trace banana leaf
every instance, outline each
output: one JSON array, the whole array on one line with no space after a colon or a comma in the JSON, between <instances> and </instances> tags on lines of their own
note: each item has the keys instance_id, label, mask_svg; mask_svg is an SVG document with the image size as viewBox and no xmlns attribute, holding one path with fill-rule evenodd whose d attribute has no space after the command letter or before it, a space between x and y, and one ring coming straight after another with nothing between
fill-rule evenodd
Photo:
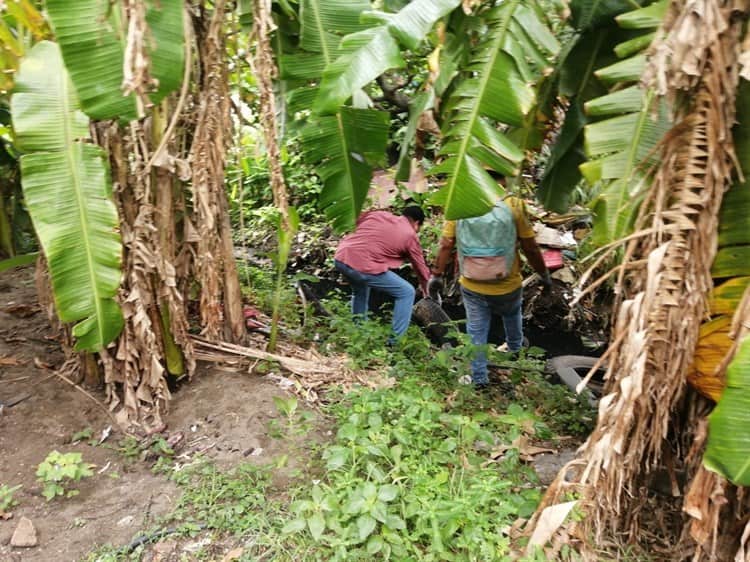
<instances>
[{"instance_id":1,"label":"banana leaf","mask_svg":"<svg viewBox=\"0 0 750 562\"><path fill-rule=\"evenodd\" d=\"M405 64L396 41L384 25L362 31L348 36L343 40L341 47L344 52L334 63L327 65L316 101L312 110L319 114L333 114L352 97L356 91L361 89L390 68L401 67Z\"/></svg>"},{"instance_id":2,"label":"banana leaf","mask_svg":"<svg viewBox=\"0 0 750 562\"><path fill-rule=\"evenodd\" d=\"M374 11L363 12L362 22L371 22L386 23L390 31L398 41L408 49L416 50L425 37L432 29L436 21L444 17L461 4L461 0L413 0L396 14Z\"/></svg>"},{"instance_id":3,"label":"banana leaf","mask_svg":"<svg viewBox=\"0 0 750 562\"><path fill-rule=\"evenodd\" d=\"M739 245L737 246L729 246L720 248L717 252L711 272L712 278L719 279L750 275L750 245Z\"/></svg>"},{"instance_id":4,"label":"banana leaf","mask_svg":"<svg viewBox=\"0 0 750 562\"><path fill-rule=\"evenodd\" d=\"M34 46L21 63L11 104L11 110L18 148L24 152L20 159L24 196L37 234L48 262L58 315L63 322L77 322L73 329L77 350L96 352L118 337L123 325L123 315L115 299L121 276L121 245L117 212L111 196L111 184L106 158L101 148L89 142L88 119L82 112L57 44L45 40Z\"/></svg>"},{"instance_id":5,"label":"banana leaf","mask_svg":"<svg viewBox=\"0 0 750 562\"><path fill-rule=\"evenodd\" d=\"M315 167L324 184L318 203L325 211L335 231L342 232L353 229L367 194L372 173L372 169L367 161L381 157L387 141L389 126L389 115L385 112L344 107L336 115L319 117L309 122L300 132L305 159Z\"/></svg>"},{"instance_id":6,"label":"banana leaf","mask_svg":"<svg viewBox=\"0 0 750 562\"><path fill-rule=\"evenodd\" d=\"M693 363L687 373L687 379L690 384L703 395L717 403L721 398L726 383L724 375L717 370L731 348L733 343L729 336L731 321L731 316L724 315L705 323L701 327L699 337L695 350Z\"/></svg>"},{"instance_id":7,"label":"banana leaf","mask_svg":"<svg viewBox=\"0 0 750 562\"><path fill-rule=\"evenodd\" d=\"M740 343L738 351L727 369L726 386L719 402L709 417L709 430L707 447L703 461L706 468L720 474L737 486L750 486L750 412L750 337L745 337Z\"/></svg>"},{"instance_id":8,"label":"banana leaf","mask_svg":"<svg viewBox=\"0 0 750 562\"><path fill-rule=\"evenodd\" d=\"M343 53L333 63L328 65L324 73L318 97L313 109L320 114L333 113L358 91L389 69L405 66L397 40L408 48L416 49L437 21L460 4L460 0L414 0L396 14L372 11L364 11L360 19L364 24L381 24L374 27L346 36L339 47Z\"/></svg>"},{"instance_id":9,"label":"banana leaf","mask_svg":"<svg viewBox=\"0 0 750 562\"><path fill-rule=\"evenodd\" d=\"M9 258L0 261L0 274L8 270L33 263L37 260L39 255L37 251L32 253L19 255Z\"/></svg>"},{"instance_id":10,"label":"banana leaf","mask_svg":"<svg viewBox=\"0 0 750 562\"><path fill-rule=\"evenodd\" d=\"M568 208L570 195L583 178L579 166L585 162L583 130L589 119L584 110L586 100L605 94L607 90L593 74L595 69L610 63L613 58L612 49L617 40L617 29L609 28L585 32L575 39L558 65L559 81L559 93L569 99L569 106L564 121L557 138L552 146L549 157L545 164L544 172L536 193L537 199L548 209L558 212L563 212Z\"/></svg>"},{"instance_id":11,"label":"banana leaf","mask_svg":"<svg viewBox=\"0 0 750 562\"><path fill-rule=\"evenodd\" d=\"M430 199L430 203L443 206L447 220L481 215L491 207L503 190L484 168L486 167L505 175L518 175L524 155L522 148L513 143L502 131L510 126L523 127L537 100L533 81L540 79L547 67L534 62L541 56L545 62L559 51L559 45L554 37L539 20L536 13L518 0L512 0L488 11L484 16L486 29L454 82L450 96L442 107L444 142L439 154L444 160L430 171L430 175L444 175L445 183Z\"/></svg>"},{"instance_id":12,"label":"banana leaf","mask_svg":"<svg viewBox=\"0 0 750 562\"><path fill-rule=\"evenodd\" d=\"M117 118L126 121L137 118L134 95L122 96L125 33L121 16L122 7L119 1L105 2L98 0L46 0L46 9L69 72L77 91L83 110L94 120ZM159 83L157 91L150 95L150 101L155 104L181 83L184 63L183 30L183 2L179 0L147 0L147 21L150 31L148 52L152 63L150 73Z\"/></svg>"},{"instance_id":13,"label":"banana leaf","mask_svg":"<svg viewBox=\"0 0 750 562\"><path fill-rule=\"evenodd\" d=\"M660 26L666 14L669 3L668 0L660 0L642 8L624 13L615 18L619 26L625 29L653 29ZM647 1L642 4L648 4Z\"/></svg>"},{"instance_id":14,"label":"banana leaf","mask_svg":"<svg viewBox=\"0 0 750 562\"><path fill-rule=\"evenodd\" d=\"M733 278L721 284L713 289L710 300L710 313L712 316L724 314L729 315L735 312L747 287L750 286L750 277L746 276Z\"/></svg>"},{"instance_id":15,"label":"banana leaf","mask_svg":"<svg viewBox=\"0 0 750 562\"><path fill-rule=\"evenodd\" d=\"M629 10L633 10L634 4L638 4L642 5L648 2L635 2L632 0L599 0L595 1L587 0L572 0L570 3L570 9L571 15L570 22L573 28L581 32L591 29L597 29L603 26L609 26L613 18L618 15Z\"/></svg>"}]
</instances>

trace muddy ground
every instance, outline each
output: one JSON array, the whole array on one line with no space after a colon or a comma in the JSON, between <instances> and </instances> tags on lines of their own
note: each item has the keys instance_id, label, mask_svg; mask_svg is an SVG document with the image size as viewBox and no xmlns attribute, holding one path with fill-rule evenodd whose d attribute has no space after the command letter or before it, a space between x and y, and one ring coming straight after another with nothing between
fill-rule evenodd
<instances>
[{"instance_id":1,"label":"muddy ground","mask_svg":"<svg viewBox=\"0 0 750 562\"><path fill-rule=\"evenodd\" d=\"M177 496L177 490L164 475L151 474L152 462L128 455L120 446L124 436L114 431L99 445L103 432L113 424L100 405L54 375L51 369L60 367L65 358L44 315L37 306L32 267L4 272L0 278L0 403L29 396L12 407L5 406L0 417L0 485L23 487L13 495L18 505L9 510L13 516L6 520L0 517L0 562L61 562L79 560L99 544L127 545L137 533L171 511ZM246 461L266 463L284 453L285 442L269 436L269 422L279 415L273 403L273 396L283 396L286 392L268 378L210 365L200 365L192 381L182 385L174 394L171 410L166 417L167 429L162 435L166 440L182 438L176 454L178 463L188 463L199 451L226 468ZM37 467L53 449L63 453L79 451L85 462L94 463L94 476L82 480L76 487L80 492L76 497L46 501L35 475ZM22 516L31 520L38 534L38 547L14 548L8 544ZM89 429L93 437L74 443L70 441L74 434ZM92 389L92 395L100 401L104 394Z\"/></svg>"}]
</instances>

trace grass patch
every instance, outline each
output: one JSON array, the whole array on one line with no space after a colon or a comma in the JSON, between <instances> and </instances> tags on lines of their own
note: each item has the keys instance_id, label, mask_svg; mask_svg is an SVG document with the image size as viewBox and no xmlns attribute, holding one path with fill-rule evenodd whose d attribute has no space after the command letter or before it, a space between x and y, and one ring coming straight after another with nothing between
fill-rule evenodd
<instances>
[{"instance_id":1,"label":"grass patch","mask_svg":"<svg viewBox=\"0 0 750 562\"><path fill-rule=\"evenodd\" d=\"M521 459L520 442L554 439L558 435L581 435L588 431L594 414L586 403L562 386L548 383L542 375L544 362L533 349L516 359L488 348L491 362L506 366L506 376L515 387L517 398L511 400L500 391L485 397L456 381L469 371L469 345L460 345L451 349L434 349L416 327L411 327L404 341L393 351L385 346L388 324L376 319L355 326L342 298L325 303L334 314L325 324L305 326L305 336L316 341L321 349L333 352L347 351L353 367L385 370L398 379L394 387L380 390L362 389L336 398L324 413L334 421L331 442L320 445L298 445L313 421L303 415L295 398L278 399L275 406L281 415L269 428L274 437L288 441L292 455L305 455L309 462L286 489L274 488L272 476L277 466L242 465L226 473L207 462L171 474L183 492L175 511L152 531L153 536L202 537L207 545L190 555L189 560L218 559L232 547L243 550L240 560L313 561L399 560L482 561L508 560L511 555L510 539L506 531L519 518L529 517L537 507L543 490L532 468ZM90 561L140 560L147 547L142 545L130 552L106 548L91 554Z\"/></svg>"}]
</instances>

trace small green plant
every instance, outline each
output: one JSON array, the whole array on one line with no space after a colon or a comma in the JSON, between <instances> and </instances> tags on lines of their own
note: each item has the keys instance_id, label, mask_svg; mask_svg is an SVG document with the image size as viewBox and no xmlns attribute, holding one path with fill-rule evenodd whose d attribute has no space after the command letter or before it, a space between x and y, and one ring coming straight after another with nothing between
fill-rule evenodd
<instances>
[{"instance_id":1,"label":"small green plant","mask_svg":"<svg viewBox=\"0 0 750 562\"><path fill-rule=\"evenodd\" d=\"M78 490L69 488L70 483L79 481L83 478L93 476L93 464L84 463L81 454L76 452L66 453L61 453L55 450L51 452L39 466L36 472L37 478L44 486L42 494L48 501L57 496L71 497L79 494Z\"/></svg>"},{"instance_id":2,"label":"small green plant","mask_svg":"<svg viewBox=\"0 0 750 562\"><path fill-rule=\"evenodd\" d=\"M141 446L139 440L131 436L128 436L120 440L115 450L125 457L129 461L135 461L141 455Z\"/></svg>"},{"instance_id":3,"label":"small green plant","mask_svg":"<svg viewBox=\"0 0 750 562\"><path fill-rule=\"evenodd\" d=\"M309 431L312 416L311 412L301 411L298 408L298 400L294 395L286 398L275 396L273 399L276 409L283 417L281 423L277 420L271 420L269 427L272 436L278 438L291 437L299 435L303 435Z\"/></svg>"},{"instance_id":4,"label":"small green plant","mask_svg":"<svg viewBox=\"0 0 750 562\"><path fill-rule=\"evenodd\" d=\"M93 430L91 427L87 427L82 430L75 433L71 436L71 443L75 443L81 441L87 441L89 445L95 445L96 441L93 437Z\"/></svg>"},{"instance_id":5,"label":"small green plant","mask_svg":"<svg viewBox=\"0 0 750 562\"><path fill-rule=\"evenodd\" d=\"M0 487L0 513L6 512L10 509L19 504L14 498L14 493L20 489L23 486L21 485L10 487L3 483Z\"/></svg>"}]
</instances>

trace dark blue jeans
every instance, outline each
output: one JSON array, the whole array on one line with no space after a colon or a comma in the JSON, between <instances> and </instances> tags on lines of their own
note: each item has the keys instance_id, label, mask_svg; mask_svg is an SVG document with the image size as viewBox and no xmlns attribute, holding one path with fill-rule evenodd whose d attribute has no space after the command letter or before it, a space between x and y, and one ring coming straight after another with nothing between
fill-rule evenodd
<instances>
[{"instance_id":1,"label":"dark blue jeans","mask_svg":"<svg viewBox=\"0 0 750 562\"><path fill-rule=\"evenodd\" d=\"M496 314L501 316L509 350L514 352L521 349L523 342L522 313L522 287L505 295L488 295L477 293L461 287L463 302L466 313L466 328L473 345L478 347L472 361L472 383L477 384L488 384L487 357L484 347L487 344L492 315Z\"/></svg>"},{"instance_id":2,"label":"dark blue jeans","mask_svg":"<svg viewBox=\"0 0 750 562\"><path fill-rule=\"evenodd\" d=\"M370 289L373 288L384 292L395 299L392 323L392 331L395 338L401 337L406 331L410 322L415 295L415 289L411 284L392 271L388 271L376 275L364 273L354 269L340 261L334 260L335 267L349 280L352 287L352 294L351 307L353 315L366 318L369 301Z\"/></svg>"}]
</instances>

